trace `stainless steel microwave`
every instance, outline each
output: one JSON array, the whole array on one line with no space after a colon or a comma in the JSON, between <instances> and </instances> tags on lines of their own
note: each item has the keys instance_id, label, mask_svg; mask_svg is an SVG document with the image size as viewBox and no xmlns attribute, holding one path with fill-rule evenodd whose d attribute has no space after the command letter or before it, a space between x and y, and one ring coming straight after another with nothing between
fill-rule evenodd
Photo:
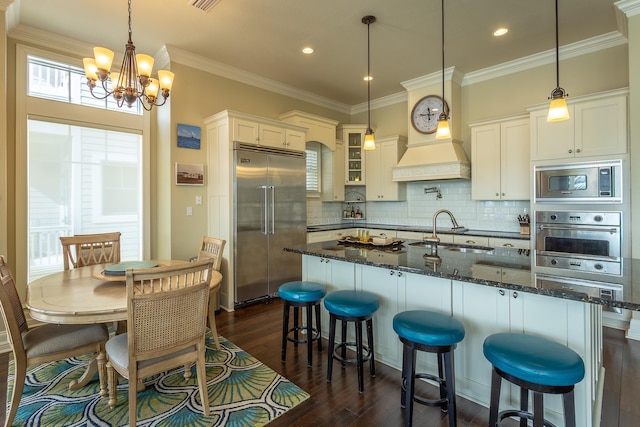
<instances>
[{"instance_id":1,"label":"stainless steel microwave","mask_svg":"<svg viewBox=\"0 0 640 427\"><path fill-rule=\"evenodd\" d=\"M579 163L556 166L538 166L534 167L535 185L535 202L595 202L622 203L622 160L612 160L587 163Z\"/></svg>"}]
</instances>

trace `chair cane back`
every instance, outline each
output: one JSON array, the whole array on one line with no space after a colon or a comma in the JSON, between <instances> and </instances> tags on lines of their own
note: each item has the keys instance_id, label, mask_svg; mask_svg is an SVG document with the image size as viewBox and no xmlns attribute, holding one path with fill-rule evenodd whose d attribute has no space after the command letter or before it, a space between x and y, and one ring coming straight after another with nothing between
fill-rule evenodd
<instances>
[{"instance_id":1,"label":"chair cane back","mask_svg":"<svg viewBox=\"0 0 640 427\"><path fill-rule=\"evenodd\" d=\"M198 260L209 259L213 260L213 270L220 271L223 257L223 253L226 241L222 239L212 237L204 236L201 243L200 249L198 253ZM208 324L215 342L216 347L219 351L220 347L215 320L215 303L220 287L220 281L211 288L208 312Z\"/></svg>"},{"instance_id":2,"label":"chair cane back","mask_svg":"<svg viewBox=\"0 0 640 427\"><path fill-rule=\"evenodd\" d=\"M113 408L116 404L117 373L129 380L128 400L129 404L129 422L132 426L136 425L137 413L137 385L139 380L176 367L196 364L197 378L204 414L209 416L209 408L205 366L205 349L206 321L212 266L212 260L204 260L174 266L127 270L126 277L128 318L127 323L127 333L115 336L106 343L106 350L108 358L107 368L109 391L109 406Z\"/></svg>"},{"instance_id":3,"label":"chair cane back","mask_svg":"<svg viewBox=\"0 0 640 427\"><path fill-rule=\"evenodd\" d=\"M107 327L103 324L82 325L60 324L45 324L33 329L29 328L16 287L15 282L4 256L0 255L0 308L15 361L15 372L13 388L11 395L10 406L5 418L5 426L10 426L15 418L25 383L27 367L94 353L94 358L89 363L89 367L80 380L70 384L70 388L75 389L81 383L95 375L95 366L99 372L101 395L106 396L106 381L104 348L108 337Z\"/></svg>"},{"instance_id":4,"label":"chair cane back","mask_svg":"<svg viewBox=\"0 0 640 427\"><path fill-rule=\"evenodd\" d=\"M120 232L90 234L59 237L63 248L64 266L64 270L86 266L105 263L120 263Z\"/></svg>"}]
</instances>

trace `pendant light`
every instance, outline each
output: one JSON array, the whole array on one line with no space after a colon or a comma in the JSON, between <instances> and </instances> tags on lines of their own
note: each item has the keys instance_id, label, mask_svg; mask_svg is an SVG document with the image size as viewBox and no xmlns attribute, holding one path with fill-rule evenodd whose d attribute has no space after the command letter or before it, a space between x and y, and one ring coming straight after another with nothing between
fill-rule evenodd
<instances>
[{"instance_id":1,"label":"pendant light","mask_svg":"<svg viewBox=\"0 0 640 427\"><path fill-rule=\"evenodd\" d=\"M374 133L371 127L370 114L371 110L370 105L370 83L372 79L370 71L370 24L374 23L376 20L375 16L368 15L362 18L362 23L367 25L367 74L366 78L367 82L367 98L368 118L363 145L363 150L376 150Z\"/></svg>"},{"instance_id":2,"label":"pendant light","mask_svg":"<svg viewBox=\"0 0 640 427\"><path fill-rule=\"evenodd\" d=\"M445 96L445 68L444 45L444 36L445 32L444 25L444 0L441 0L441 13L442 21L441 23L442 39L442 90L443 110L440 114L438 120L435 139L446 139L451 138L451 132L450 134L448 111L446 111Z\"/></svg>"},{"instance_id":3,"label":"pendant light","mask_svg":"<svg viewBox=\"0 0 640 427\"><path fill-rule=\"evenodd\" d=\"M568 95L562 87L560 87L559 78L559 52L558 29L558 0L555 0L555 21L556 43L556 88L551 92L549 109L547 119L548 122L564 121L570 119L568 108L565 99Z\"/></svg>"}]
</instances>

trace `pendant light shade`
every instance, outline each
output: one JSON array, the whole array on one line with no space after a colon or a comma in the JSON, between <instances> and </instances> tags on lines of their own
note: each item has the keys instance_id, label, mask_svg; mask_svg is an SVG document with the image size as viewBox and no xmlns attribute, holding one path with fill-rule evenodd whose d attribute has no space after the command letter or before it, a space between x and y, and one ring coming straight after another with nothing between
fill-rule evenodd
<instances>
[{"instance_id":1,"label":"pendant light shade","mask_svg":"<svg viewBox=\"0 0 640 427\"><path fill-rule=\"evenodd\" d=\"M367 128L365 132L365 136L363 144L363 150L376 150L375 142L374 133L371 127L370 120L370 83L372 78L370 71L370 24L374 23L376 20L375 16L369 16L362 17L362 23L367 24L367 78L366 76L367 84L367 108L368 115Z\"/></svg>"},{"instance_id":2,"label":"pendant light shade","mask_svg":"<svg viewBox=\"0 0 640 427\"><path fill-rule=\"evenodd\" d=\"M439 115L437 126L435 138L438 139L447 139L451 138L451 134L449 126L449 122L448 111L446 111L446 103L444 102L445 96L445 68L444 45L444 36L445 32L444 27L444 0L441 0L441 16L442 20L441 24L442 38L442 87L443 112Z\"/></svg>"},{"instance_id":3,"label":"pendant light shade","mask_svg":"<svg viewBox=\"0 0 640 427\"><path fill-rule=\"evenodd\" d=\"M558 0L555 0L555 23L556 45L556 88L551 92L549 109L547 119L548 122L554 122L568 120L570 117L565 97L569 96L561 86L560 88L559 77L559 56L558 25Z\"/></svg>"}]
</instances>

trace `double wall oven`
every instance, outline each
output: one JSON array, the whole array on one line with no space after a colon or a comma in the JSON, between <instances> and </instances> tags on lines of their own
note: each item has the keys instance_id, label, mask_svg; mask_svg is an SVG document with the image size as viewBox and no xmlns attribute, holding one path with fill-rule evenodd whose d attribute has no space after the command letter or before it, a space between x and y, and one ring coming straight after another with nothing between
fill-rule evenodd
<instances>
[{"instance_id":1,"label":"double wall oven","mask_svg":"<svg viewBox=\"0 0 640 427\"><path fill-rule=\"evenodd\" d=\"M609 160L589 163L577 163L562 165L534 166L534 224L536 285L540 287L573 290L608 299L620 299L622 294L622 286L619 282L623 272L624 242L623 165L623 160ZM619 312L618 308L609 311Z\"/></svg>"}]
</instances>

